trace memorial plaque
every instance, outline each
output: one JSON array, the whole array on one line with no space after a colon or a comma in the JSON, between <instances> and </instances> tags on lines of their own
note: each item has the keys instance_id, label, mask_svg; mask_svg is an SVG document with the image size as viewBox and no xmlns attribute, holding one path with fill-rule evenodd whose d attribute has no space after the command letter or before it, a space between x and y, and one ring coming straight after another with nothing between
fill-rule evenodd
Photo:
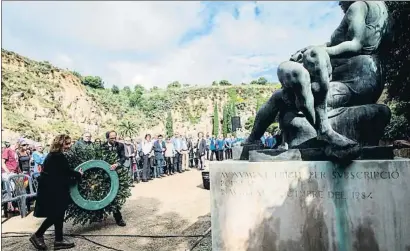
<instances>
[{"instance_id":1,"label":"memorial plaque","mask_svg":"<svg viewBox=\"0 0 410 251\"><path fill-rule=\"evenodd\" d=\"M366 160L354 161L348 164L340 164L324 161L244 162L236 161L212 162L210 167L212 230L213 251L379 251L384 250L405 251L410 250L410 159L398 159L396 160Z\"/></svg>"}]
</instances>

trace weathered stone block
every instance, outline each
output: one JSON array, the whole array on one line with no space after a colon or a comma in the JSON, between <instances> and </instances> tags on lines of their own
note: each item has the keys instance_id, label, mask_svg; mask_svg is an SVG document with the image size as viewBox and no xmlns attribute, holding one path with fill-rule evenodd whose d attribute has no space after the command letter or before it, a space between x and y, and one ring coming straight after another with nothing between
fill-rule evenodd
<instances>
[{"instance_id":1,"label":"weathered stone block","mask_svg":"<svg viewBox=\"0 0 410 251\"><path fill-rule=\"evenodd\" d=\"M388 251L410 251L410 159L396 159L394 160L358 160L344 166L326 161L244 162L240 161L212 162L210 168L211 194L212 238L214 251Z\"/></svg>"},{"instance_id":2,"label":"weathered stone block","mask_svg":"<svg viewBox=\"0 0 410 251\"><path fill-rule=\"evenodd\" d=\"M264 148L260 145L258 144L246 144L244 145L238 146L234 146L232 149L232 156L233 160L248 160L249 158L249 152L253 150L257 150L262 149Z\"/></svg>"}]
</instances>

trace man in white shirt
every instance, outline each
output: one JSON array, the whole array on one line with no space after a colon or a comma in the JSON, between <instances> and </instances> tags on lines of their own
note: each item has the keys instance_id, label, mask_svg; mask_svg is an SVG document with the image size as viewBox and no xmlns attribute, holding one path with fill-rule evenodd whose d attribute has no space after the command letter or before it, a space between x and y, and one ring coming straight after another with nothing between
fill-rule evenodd
<instances>
[{"instance_id":1,"label":"man in white shirt","mask_svg":"<svg viewBox=\"0 0 410 251\"><path fill-rule=\"evenodd\" d=\"M153 150L153 143L151 140L151 136L150 134L146 134L144 139L141 144L142 151L143 155L143 163L142 178L142 182L147 182L149 178L150 180L151 178L150 171L151 165L150 160L150 156Z\"/></svg>"},{"instance_id":2,"label":"man in white shirt","mask_svg":"<svg viewBox=\"0 0 410 251\"><path fill-rule=\"evenodd\" d=\"M179 133L176 133L174 137L173 142L175 152L174 163L175 169L180 173L182 173L183 172L182 167L182 150L183 145L182 140L180 137Z\"/></svg>"}]
</instances>

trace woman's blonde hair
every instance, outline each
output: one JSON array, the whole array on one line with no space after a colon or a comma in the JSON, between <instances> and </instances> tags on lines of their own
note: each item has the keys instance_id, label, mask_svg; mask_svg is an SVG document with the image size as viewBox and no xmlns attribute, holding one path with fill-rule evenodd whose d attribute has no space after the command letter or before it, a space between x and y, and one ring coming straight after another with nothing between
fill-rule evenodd
<instances>
[{"instance_id":1,"label":"woman's blonde hair","mask_svg":"<svg viewBox=\"0 0 410 251\"><path fill-rule=\"evenodd\" d=\"M61 135L56 136L53 141L50 147L50 152L61 152L63 151L63 147L66 143L67 141L71 140L71 138L70 136L65 134L61 134Z\"/></svg>"}]
</instances>

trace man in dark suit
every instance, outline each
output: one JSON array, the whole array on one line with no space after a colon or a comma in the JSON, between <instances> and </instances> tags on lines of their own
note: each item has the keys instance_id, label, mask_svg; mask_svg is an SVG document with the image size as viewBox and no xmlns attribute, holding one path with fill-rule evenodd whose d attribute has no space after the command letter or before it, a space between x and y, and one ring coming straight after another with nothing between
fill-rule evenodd
<instances>
[{"instance_id":1,"label":"man in dark suit","mask_svg":"<svg viewBox=\"0 0 410 251\"><path fill-rule=\"evenodd\" d=\"M135 187L134 183L133 185L134 179L134 177L133 166L135 162L135 149L133 145L130 137L128 137L123 141L125 156L126 159L124 165L128 170L131 182L131 187Z\"/></svg>"},{"instance_id":2,"label":"man in dark suit","mask_svg":"<svg viewBox=\"0 0 410 251\"><path fill-rule=\"evenodd\" d=\"M190 135L187 140L188 155L189 165L188 164L189 168L195 167L194 166L194 149L193 145L192 136Z\"/></svg>"},{"instance_id":3,"label":"man in dark suit","mask_svg":"<svg viewBox=\"0 0 410 251\"><path fill-rule=\"evenodd\" d=\"M200 170L204 170L205 165L205 161L206 147L206 138L205 140L204 135L201 131L199 134L198 132L198 139L197 150L197 154L199 162L199 168Z\"/></svg>"},{"instance_id":4,"label":"man in dark suit","mask_svg":"<svg viewBox=\"0 0 410 251\"><path fill-rule=\"evenodd\" d=\"M165 177L165 175L163 173L163 168L165 159L164 156L164 152L166 148L165 146L165 142L163 140L163 136L161 135L159 135L157 140L155 141L154 146L154 154L156 162L156 167L154 167L154 177L156 178Z\"/></svg>"},{"instance_id":5,"label":"man in dark suit","mask_svg":"<svg viewBox=\"0 0 410 251\"><path fill-rule=\"evenodd\" d=\"M106 151L116 152L117 154L117 161L114 163L110 163L111 165L111 170L115 170L118 166L123 166L126 160L124 146L121 142L117 142L117 133L113 130L108 132L107 131L106 136L107 140L103 145ZM118 225L122 227L126 226L126 224L122 217L122 215L120 211L121 208L117 208L113 213L114 218L117 224Z\"/></svg>"}]
</instances>

